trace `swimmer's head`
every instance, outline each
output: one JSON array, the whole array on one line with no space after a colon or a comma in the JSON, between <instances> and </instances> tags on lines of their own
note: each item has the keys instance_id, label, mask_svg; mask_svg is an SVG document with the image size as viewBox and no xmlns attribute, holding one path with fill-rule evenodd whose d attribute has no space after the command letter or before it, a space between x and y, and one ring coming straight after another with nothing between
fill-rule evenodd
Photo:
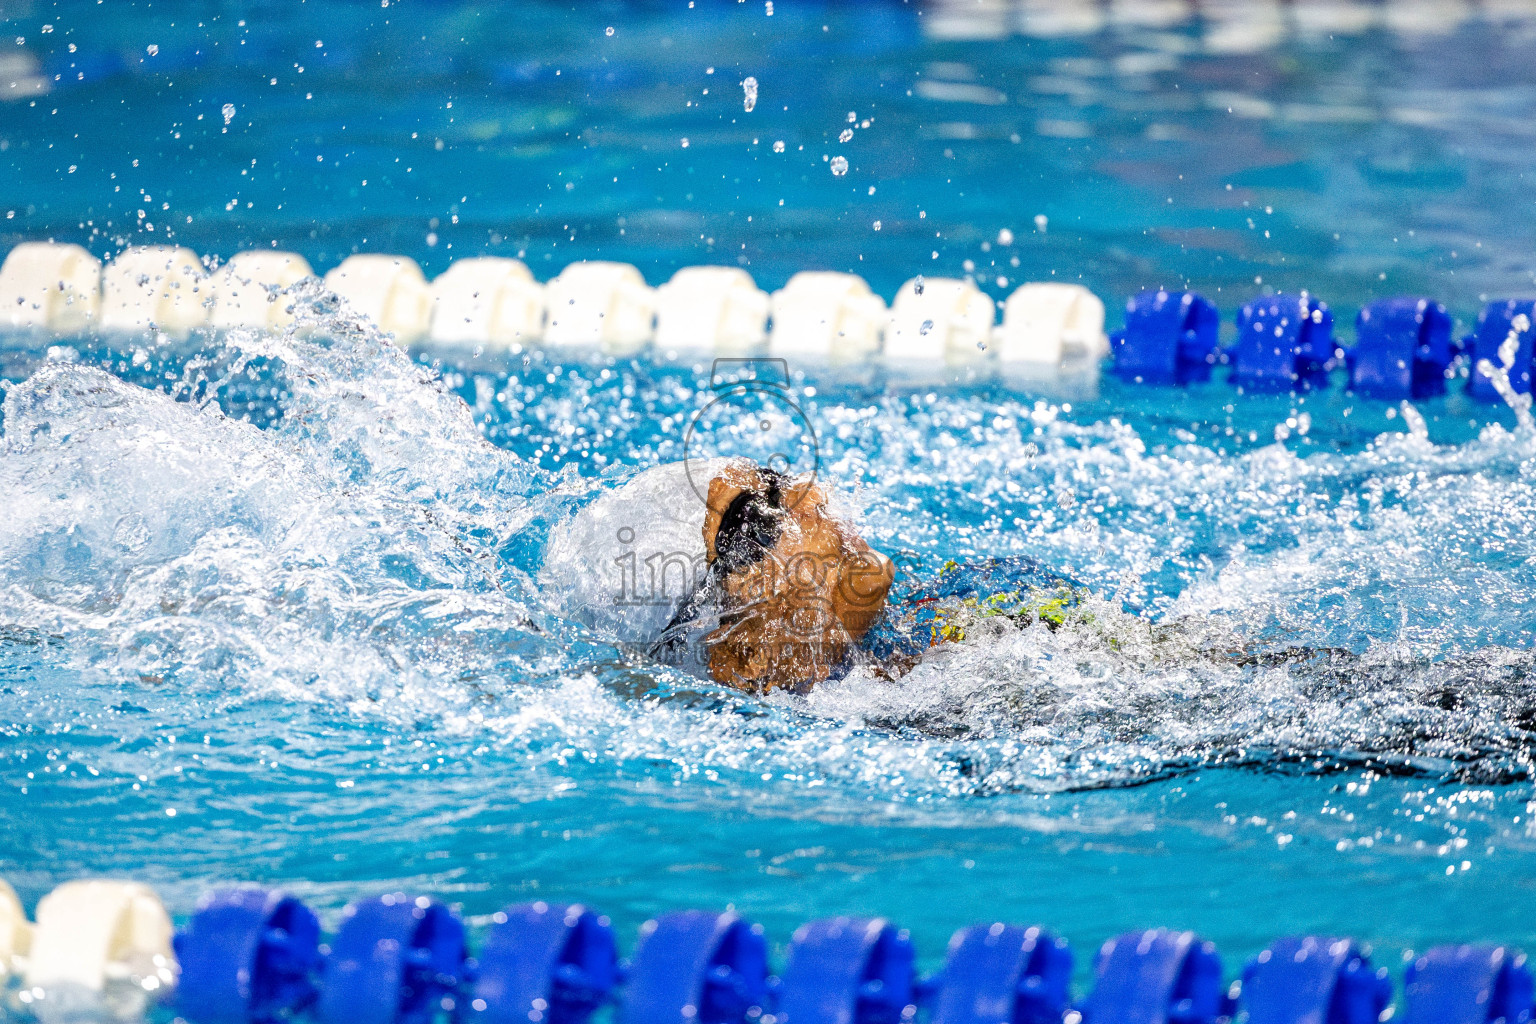
<instances>
[{"instance_id":1,"label":"swimmer's head","mask_svg":"<svg viewBox=\"0 0 1536 1024\"><path fill-rule=\"evenodd\" d=\"M792 479L742 458L726 464L710 482L703 534L711 573L720 589L725 625L711 637L710 672L717 681L752 688L799 687L825 679L880 615L894 574L890 561L870 548L851 526L832 515L823 489L810 478Z\"/></svg>"}]
</instances>

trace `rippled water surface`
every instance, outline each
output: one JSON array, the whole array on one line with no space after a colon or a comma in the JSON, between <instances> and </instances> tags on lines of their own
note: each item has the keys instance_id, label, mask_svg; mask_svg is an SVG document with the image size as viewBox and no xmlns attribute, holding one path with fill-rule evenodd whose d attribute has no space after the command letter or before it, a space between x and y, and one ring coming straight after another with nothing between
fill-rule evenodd
<instances>
[{"instance_id":1,"label":"rippled water surface","mask_svg":"<svg viewBox=\"0 0 1536 1024\"><path fill-rule=\"evenodd\" d=\"M1399 409L1330 389L1303 396L1240 395L1220 381L1179 392L1079 380L1042 385L968 369L927 381L879 368L791 367L788 393L817 435L821 474L873 544L923 575L949 559L1028 553L1098 593L1092 626L1008 629L936 655L895 684L857 672L806 697L741 697L651 664L569 614L570 580L544 564L546 539L637 471L684 457L686 427L714 395L708 362L682 354L401 351L308 282L292 293L300 325L286 334L0 340L0 778L0 870L29 900L81 872L127 873L154 881L179 913L212 881L245 878L290 884L327 911L384 886L439 892L477 916L524 896L592 901L628 930L657 909L734 904L783 940L801 919L838 912L887 912L909 926L930 960L956 925L996 917L1051 924L1086 949L1113 931L1155 923L1196 927L1239 958L1286 931L1350 932L1390 950L1475 937L1536 944L1530 907L1536 674L1536 431L1458 394ZM663 10L419 7L331 5L282 22L267 6L0 6L36 95L0 105L4 241L53 236L95 248L166 236L223 257L252 243L298 249L324 270L355 249L404 252L438 271L459 254L522 254L543 278L574 257L633 260L656 284L685 263L741 261L766 288L809 266L860 271L888 297L911 274L976 274L998 296L1020 280L1079 276L1103 296L1186 280L1224 303L1267 286L1312 288L1343 310L1373 295L1426 288L1468 321L1483 296L1531 289L1529 21L1480 15L1422 27L1384 20L1353 35L1290 28L1235 48L1212 19L1135 27L1111 20L1083 35L954 40L902 7ZM750 115L738 82L750 73L762 84Z\"/></svg>"}]
</instances>

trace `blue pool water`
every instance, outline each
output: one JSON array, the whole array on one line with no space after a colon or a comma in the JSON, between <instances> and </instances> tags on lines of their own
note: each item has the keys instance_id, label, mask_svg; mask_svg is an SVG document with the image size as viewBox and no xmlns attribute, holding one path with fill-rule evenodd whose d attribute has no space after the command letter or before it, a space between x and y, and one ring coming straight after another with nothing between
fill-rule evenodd
<instances>
[{"instance_id":1,"label":"blue pool water","mask_svg":"<svg viewBox=\"0 0 1536 1024\"><path fill-rule=\"evenodd\" d=\"M857 674L805 697L745 698L650 665L560 613L567 581L544 571L544 541L592 497L683 453L685 427L711 394L708 362L658 352L631 359L549 353L400 352L308 284L296 294L303 330L284 335L0 340L5 396L0 471L0 871L28 901L85 872L150 880L180 914L213 882L247 878L291 886L333 919L346 900L392 887L440 893L478 922L511 899L583 900L605 909L626 934L657 910L733 904L783 942L802 919L841 912L885 912L909 927L929 964L957 925L994 918L1049 924L1085 950L1116 931L1155 923L1195 928L1237 959L1287 931L1350 933L1389 953L1443 941L1494 939L1536 947L1531 899L1536 432L1459 392L1405 410L1345 394L1241 395L1221 381L1181 390L975 377L918 383L872 368L792 367L792 395L818 434L822 468L875 546L930 572L947 558L1029 553L1170 630L1168 636L1022 632L971 646L890 685ZM690 263L742 263L769 289L806 267L857 271L888 299L905 278L973 273L998 298L1026 279L1078 279L1111 301L1144 286L1190 284L1225 308L1264 288L1312 288L1344 315L1376 295L1426 291L1468 324L1483 299L1532 291L1531 21L1490 16L1332 36L1289 29L1252 53L1222 52L1209 21L1104 28L1073 38L940 39L916 9L892 6L501 7L377 4L5 5L6 70L38 95L0 104L0 244L50 236L107 252L168 237L208 255L276 244L326 269L354 250L405 253L437 273L460 255L522 255L542 279L580 257L633 261L656 284ZM1246 660L1201 652L1303 648L1311 657ZM747 114L739 82L750 73L762 92Z\"/></svg>"}]
</instances>

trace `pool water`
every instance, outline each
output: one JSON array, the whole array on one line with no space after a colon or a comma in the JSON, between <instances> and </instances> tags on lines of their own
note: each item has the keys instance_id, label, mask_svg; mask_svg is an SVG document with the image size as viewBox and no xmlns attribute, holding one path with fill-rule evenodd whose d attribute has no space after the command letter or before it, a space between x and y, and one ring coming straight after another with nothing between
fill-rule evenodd
<instances>
[{"instance_id":1,"label":"pool water","mask_svg":"<svg viewBox=\"0 0 1536 1024\"><path fill-rule=\"evenodd\" d=\"M1350 933L1386 953L1475 938L1536 946L1531 894L1536 431L1460 392L1400 408L1330 388L1302 395L1242 395L1221 380L1175 391L1105 380L1018 381L972 367L917 380L892 368L790 365L784 393L815 431L820 473L872 544L923 575L949 559L1029 554L1169 633L1014 630L946 652L893 684L856 672L807 696L744 697L655 665L569 615L543 547L580 509L643 469L683 458L688 425L714 395L709 359L682 353L401 351L310 282L296 287L297 329L171 338L5 336L0 536L0 871L30 903L63 879L100 872L149 880L182 915L210 884L241 879L288 885L334 919L348 899L398 887L442 895L477 923L515 899L582 900L609 912L624 935L662 909L733 905L783 943L801 920L840 913L886 913L908 927L931 967L953 928L986 918L1048 924L1086 953L1113 932L1158 924L1198 929L1236 963L1286 932ZM770 289L801 268L854 270L888 298L907 277L973 274L997 297L1025 279L1079 279L1110 301L1143 286L1191 284L1224 306L1267 288L1312 288L1343 314L1374 295L1427 291L1468 323L1484 298L1531 291L1530 20L1472 17L1428 30L1284 35L1253 53L1215 52L1203 20L1058 38L940 39L908 7L703 5L697 9L322 6L293 17L265 5L81 5L7 11L40 94L0 105L5 243L49 236L109 253L122 243L173 239L210 255L275 244L327 268L354 250L405 253L438 273L459 255L519 254L545 279L573 258L626 259L659 284L679 265L740 262ZM84 81L44 74L91 57ZM749 73L761 84L750 114L739 83Z\"/></svg>"}]
</instances>

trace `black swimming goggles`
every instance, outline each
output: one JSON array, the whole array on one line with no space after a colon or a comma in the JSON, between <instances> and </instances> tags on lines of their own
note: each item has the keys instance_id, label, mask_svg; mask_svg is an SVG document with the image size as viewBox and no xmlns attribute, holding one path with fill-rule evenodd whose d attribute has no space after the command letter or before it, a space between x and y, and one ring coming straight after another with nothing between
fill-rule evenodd
<instances>
[{"instance_id":1,"label":"black swimming goggles","mask_svg":"<svg viewBox=\"0 0 1536 1024\"><path fill-rule=\"evenodd\" d=\"M758 473L764 482L763 490L744 490L735 497L723 512L715 537L716 562L710 568L724 575L756 565L777 541L782 531L784 516L784 476L777 471L758 466Z\"/></svg>"}]
</instances>

